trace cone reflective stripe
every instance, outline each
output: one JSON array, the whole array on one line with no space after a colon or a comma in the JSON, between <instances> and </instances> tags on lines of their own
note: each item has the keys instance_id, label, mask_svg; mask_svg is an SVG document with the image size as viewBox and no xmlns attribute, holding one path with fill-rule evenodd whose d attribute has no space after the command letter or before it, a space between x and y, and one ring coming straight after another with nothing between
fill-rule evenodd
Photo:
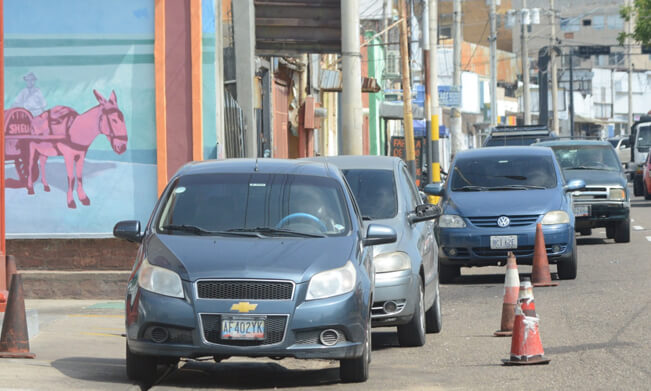
<instances>
[{"instance_id":1,"label":"cone reflective stripe","mask_svg":"<svg viewBox=\"0 0 651 391\"><path fill-rule=\"evenodd\" d=\"M532 285L528 279L523 279L520 288L520 296L518 305L515 311L515 318L511 346L510 359L503 361L504 365L523 365L546 364L551 361L544 357L544 352L541 341L539 331L539 319L535 313L535 306Z\"/></svg>"},{"instance_id":2,"label":"cone reflective stripe","mask_svg":"<svg viewBox=\"0 0 651 391\"><path fill-rule=\"evenodd\" d=\"M533 286L540 287L557 286L558 283L552 281L549 267L549 264L542 226L539 222L536 229L533 264L531 276L532 278Z\"/></svg>"},{"instance_id":3,"label":"cone reflective stripe","mask_svg":"<svg viewBox=\"0 0 651 391\"><path fill-rule=\"evenodd\" d=\"M515 315L515 309L517 304L520 287L519 277L516 259L513 252L509 252L507 259L507 268L505 277L504 296L500 329L494 333L494 336L511 336L513 328Z\"/></svg>"},{"instance_id":4,"label":"cone reflective stripe","mask_svg":"<svg viewBox=\"0 0 651 391\"><path fill-rule=\"evenodd\" d=\"M7 307L0 337L0 358L35 358L34 354L29 352L29 342L27 326L22 280L20 274L14 274L12 279Z\"/></svg>"}]
</instances>

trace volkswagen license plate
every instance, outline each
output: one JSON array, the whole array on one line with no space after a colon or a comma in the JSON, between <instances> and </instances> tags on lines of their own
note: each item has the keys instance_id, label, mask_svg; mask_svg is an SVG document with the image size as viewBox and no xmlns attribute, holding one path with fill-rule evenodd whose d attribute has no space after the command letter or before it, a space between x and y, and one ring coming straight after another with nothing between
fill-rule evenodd
<instances>
[{"instance_id":1,"label":"volkswagen license plate","mask_svg":"<svg viewBox=\"0 0 651 391\"><path fill-rule=\"evenodd\" d=\"M575 217L590 216L590 205L574 205L573 210Z\"/></svg>"},{"instance_id":2,"label":"volkswagen license plate","mask_svg":"<svg viewBox=\"0 0 651 391\"><path fill-rule=\"evenodd\" d=\"M221 339L238 340L263 340L265 337L265 317L234 317L222 316L221 321Z\"/></svg>"},{"instance_id":3,"label":"volkswagen license plate","mask_svg":"<svg viewBox=\"0 0 651 391\"><path fill-rule=\"evenodd\" d=\"M506 235L504 236L490 236L490 249L517 249L517 235Z\"/></svg>"}]
</instances>

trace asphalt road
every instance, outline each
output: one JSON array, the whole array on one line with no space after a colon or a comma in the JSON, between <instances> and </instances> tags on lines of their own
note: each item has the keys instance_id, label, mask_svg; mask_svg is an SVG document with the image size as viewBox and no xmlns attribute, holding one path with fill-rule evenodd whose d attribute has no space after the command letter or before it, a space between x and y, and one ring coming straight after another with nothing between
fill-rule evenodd
<instances>
[{"instance_id":1,"label":"asphalt road","mask_svg":"<svg viewBox=\"0 0 651 391\"><path fill-rule=\"evenodd\" d=\"M339 384L337 362L257 359L230 359L218 364L211 361L181 363L178 368L163 376L152 390L199 389L265 389L288 388L295 390L448 390L461 389L482 390L501 389L539 390L560 389L592 390L596 389L647 390L651 387L651 313L648 296L651 291L651 202L638 197L633 200L632 241L627 244L617 244L606 238L604 229L594 230L591 236L579 237L579 269L576 281L560 281L559 287L534 288L536 309L540 319L540 332L545 354L552 361L546 366L502 367L501 360L509 357L511 339L492 337L500 322L504 276L504 268L464 269L456 283L441 286L443 319L443 332L427 336L427 344L421 348L400 348L393 329L374 329L372 363L368 382L361 384ZM107 390L140 388L127 380L124 371L124 345L121 303L28 301L28 307L39 308L41 319L41 333L32 342L32 351L38 355L36 360L0 360L0 389L90 389ZM526 276L532 268L519 266L521 277Z\"/></svg>"}]
</instances>

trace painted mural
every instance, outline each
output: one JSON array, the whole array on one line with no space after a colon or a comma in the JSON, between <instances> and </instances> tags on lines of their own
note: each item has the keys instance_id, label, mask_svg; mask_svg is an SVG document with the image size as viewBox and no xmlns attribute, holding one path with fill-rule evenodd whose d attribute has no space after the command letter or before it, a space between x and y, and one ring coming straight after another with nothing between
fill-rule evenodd
<instances>
[{"instance_id":1,"label":"painted mural","mask_svg":"<svg viewBox=\"0 0 651 391\"><path fill-rule=\"evenodd\" d=\"M5 113L6 225L8 237L110 237L113 225L119 220L134 219L146 222L156 200L156 147L154 61L153 54L154 32L154 0L114 0L110 1L66 0L54 2L50 0L4 0L5 37Z\"/></svg>"}]
</instances>

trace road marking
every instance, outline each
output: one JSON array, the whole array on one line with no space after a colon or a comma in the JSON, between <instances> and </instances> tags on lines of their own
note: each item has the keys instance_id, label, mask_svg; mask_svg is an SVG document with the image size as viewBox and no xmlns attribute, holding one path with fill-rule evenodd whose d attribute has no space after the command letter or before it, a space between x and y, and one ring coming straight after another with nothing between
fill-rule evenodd
<instances>
[{"instance_id":1,"label":"road marking","mask_svg":"<svg viewBox=\"0 0 651 391\"><path fill-rule=\"evenodd\" d=\"M644 230L644 227L640 226L636 226L638 225L634 226L633 225L633 229L636 231L639 231Z\"/></svg>"},{"instance_id":2,"label":"road marking","mask_svg":"<svg viewBox=\"0 0 651 391\"><path fill-rule=\"evenodd\" d=\"M124 315L118 315L98 314L70 314L69 317L100 317L119 318L124 318Z\"/></svg>"},{"instance_id":3,"label":"road marking","mask_svg":"<svg viewBox=\"0 0 651 391\"><path fill-rule=\"evenodd\" d=\"M646 238L650 243L651 241L651 236L646 236Z\"/></svg>"}]
</instances>

